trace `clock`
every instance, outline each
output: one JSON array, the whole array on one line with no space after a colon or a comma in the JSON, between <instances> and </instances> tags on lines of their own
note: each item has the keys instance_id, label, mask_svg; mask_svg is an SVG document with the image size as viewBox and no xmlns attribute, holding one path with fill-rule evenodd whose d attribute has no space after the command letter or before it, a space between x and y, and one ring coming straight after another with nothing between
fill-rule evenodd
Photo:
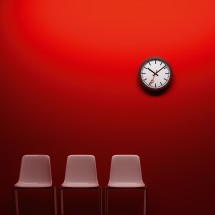
<instances>
[{"instance_id":1,"label":"clock","mask_svg":"<svg viewBox=\"0 0 215 215\"><path fill-rule=\"evenodd\" d=\"M170 84L172 80L172 70L168 62L165 60L161 58L157 57L153 57L144 61L142 65L141 66L139 74L140 75L140 79L142 86L151 91L161 91L167 88Z\"/></svg>"}]
</instances>

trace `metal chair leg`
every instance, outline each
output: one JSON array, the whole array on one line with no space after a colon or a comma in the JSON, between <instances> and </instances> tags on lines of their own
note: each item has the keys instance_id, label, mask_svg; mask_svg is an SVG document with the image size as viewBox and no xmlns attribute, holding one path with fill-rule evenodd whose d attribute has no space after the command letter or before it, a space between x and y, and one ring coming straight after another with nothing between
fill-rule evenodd
<instances>
[{"instance_id":1,"label":"metal chair leg","mask_svg":"<svg viewBox=\"0 0 215 215\"><path fill-rule=\"evenodd\" d=\"M16 211L16 215L19 215L19 209L18 196L18 190L16 189L14 189L15 199L15 205Z\"/></svg>"},{"instance_id":2,"label":"metal chair leg","mask_svg":"<svg viewBox=\"0 0 215 215\"><path fill-rule=\"evenodd\" d=\"M53 187L53 194L54 200L53 198L54 210L54 215L57 215L57 200L56 187Z\"/></svg>"},{"instance_id":3,"label":"metal chair leg","mask_svg":"<svg viewBox=\"0 0 215 215\"><path fill-rule=\"evenodd\" d=\"M64 215L64 207L63 194L63 189L60 190L60 195L61 209L61 215Z\"/></svg>"},{"instance_id":4,"label":"metal chair leg","mask_svg":"<svg viewBox=\"0 0 215 215\"><path fill-rule=\"evenodd\" d=\"M102 205L102 187L100 187L99 190L99 204L100 214L102 215L102 211L103 213L102 208L103 210Z\"/></svg>"},{"instance_id":5,"label":"metal chair leg","mask_svg":"<svg viewBox=\"0 0 215 215\"><path fill-rule=\"evenodd\" d=\"M105 214L108 215L108 187L106 187L105 190Z\"/></svg>"},{"instance_id":6,"label":"metal chair leg","mask_svg":"<svg viewBox=\"0 0 215 215\"><path fill-rule=\"evenodd\" d=\"M145 187L144 192L144 212L143 210L144 215L146 215L146 211L147 207L146 209L147 197L147 189Z\"/></svg>"}]
</instances>

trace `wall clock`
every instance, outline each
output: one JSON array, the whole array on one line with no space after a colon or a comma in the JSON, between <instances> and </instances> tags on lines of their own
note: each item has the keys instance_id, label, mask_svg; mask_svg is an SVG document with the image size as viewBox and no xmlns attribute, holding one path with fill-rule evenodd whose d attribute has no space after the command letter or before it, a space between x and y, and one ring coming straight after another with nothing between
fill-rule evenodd
<instances>
[{"instance_id":1,"label":"wall clock","mask_svg":"<svg viewBox=\"0 0 215 215\"><path fill-rule=\"evenodd\" d=\"M170 84L171 83L173 74L172 75L172 70L168 62L165 60L159 57L153 57L144 61L140 68L140 79L142 86L151 91L161 91L167 88Z\"/></svg>"}]
</instances>

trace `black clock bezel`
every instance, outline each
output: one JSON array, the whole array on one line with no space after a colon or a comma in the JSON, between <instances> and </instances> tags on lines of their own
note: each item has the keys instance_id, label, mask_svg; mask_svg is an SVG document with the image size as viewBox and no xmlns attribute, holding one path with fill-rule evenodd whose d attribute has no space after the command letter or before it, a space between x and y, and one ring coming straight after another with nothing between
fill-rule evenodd
<instances>
[{"instance_id":1,"label":"black clock bezel","mask_svg":"<svg viewBox=\"0 0 215 215\"><path fill-rule=\"evenodd\" d=\"M139 79L142 86L147 90L153 92L158 92L163 91L169 87L172 82L173 78L173 74L172 69L169 63L164 59L160 57L151 57L147 59L141 64L139 71ZM154 61L152 60L157 60L161 61L166 64L169 68L170 72L170 77L168 83L163 86L164 87L156 88L152 88L145 84L142 79L141 74L142 68L150 61Z\"/></svg>"}]
</instances>

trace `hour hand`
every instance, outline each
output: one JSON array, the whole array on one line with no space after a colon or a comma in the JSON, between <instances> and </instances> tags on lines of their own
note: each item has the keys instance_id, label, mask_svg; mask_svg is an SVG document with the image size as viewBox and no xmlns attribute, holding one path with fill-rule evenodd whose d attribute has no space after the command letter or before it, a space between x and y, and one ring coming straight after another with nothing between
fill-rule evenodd
<instances>
[{"instance_id":1,"label":"hour hand","mask_svg":"<svg viewBox=\"0 0 215 215\"><path fill-rule=\"evenodd\" d=\"M153 73L153 74L158 76L158 74L149 68L145 68L147 69Z\"/></svg>"}]
</instances>

